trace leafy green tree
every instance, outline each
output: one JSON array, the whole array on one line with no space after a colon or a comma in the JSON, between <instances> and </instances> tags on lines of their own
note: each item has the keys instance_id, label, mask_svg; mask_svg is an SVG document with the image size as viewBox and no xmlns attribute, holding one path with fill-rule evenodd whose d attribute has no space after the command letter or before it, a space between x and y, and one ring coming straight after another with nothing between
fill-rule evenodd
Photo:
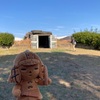
<instances>
[{"instance_id":1,"label":"leafy green tree","mask_svg":"<svg viewBox=\"0 0 100 100\"><path fill-rule=\"evenodd\" d=\"M14 42L14 38L13 34L7 33L0 33L0 46L4 47L8 47L8 48L12 46Z\"/></svg>"}]
</instances>

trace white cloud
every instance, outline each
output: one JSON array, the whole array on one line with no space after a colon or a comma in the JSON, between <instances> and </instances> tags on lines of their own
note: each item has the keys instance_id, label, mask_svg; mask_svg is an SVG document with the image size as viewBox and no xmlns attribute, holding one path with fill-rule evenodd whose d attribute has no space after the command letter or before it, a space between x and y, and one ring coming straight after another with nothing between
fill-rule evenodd
<instances>
[{"instance_id":1,"label":"white cloud","mask_svg":"<svg viewBox=\"0 0 100 100\"><path fill-rule=\"evenodd\" d=\"M58 29L63 29L65 27L63 26L57 26Z\"/></svg>"},{"instance_id":2,"label":"white cloud","mask_svg":"<svg viewBox=\"0 0 100 100\"><path fill-rule=\"evenodd\" d=\"M57 28L51 30L58 31L64 29L64 26L57 26L55 27Z\"/></svg>"},{"instance_id":3,"label":"white cloud","mask_svg":"<svg viewBox=\"0 0 100 100\"><path fill-rule=\"evenodd\" d=\"M56 28L52 30L58 31L61 29Z\"/></svg>"}]
</instances>

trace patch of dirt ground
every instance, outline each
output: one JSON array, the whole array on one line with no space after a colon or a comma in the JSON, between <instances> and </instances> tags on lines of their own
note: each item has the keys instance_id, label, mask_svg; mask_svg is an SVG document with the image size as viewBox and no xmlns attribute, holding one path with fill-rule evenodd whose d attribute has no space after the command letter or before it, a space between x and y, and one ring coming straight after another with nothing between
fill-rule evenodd
<instances>
[{"instance_id":1,"label":"patch of dirt ground","mask_svg":"<svg viewBox=\"0 0 100 100\"><path fill-rule=\"evenodd\" d=\"M37 53L40 57L44 63L48 68L49 76L52 80L52 84L48 86L39 86L41 92L43 96L43 100L100 100L100 51L89 50L83 49L78 49L77 47L76 51L71 51L66 49L64 52L58 52L54 51L48 52L37 52ZM11 68L12 68L12 64L14 57L15 59L16 54L12 54L8 55L0 55L0 100L14 100L16 99L12 96L11 89L12 91L13 84L9 83L7 83L7 79ZM32 51L34 52L33 49Z\"/></svg>"}]
</instances>

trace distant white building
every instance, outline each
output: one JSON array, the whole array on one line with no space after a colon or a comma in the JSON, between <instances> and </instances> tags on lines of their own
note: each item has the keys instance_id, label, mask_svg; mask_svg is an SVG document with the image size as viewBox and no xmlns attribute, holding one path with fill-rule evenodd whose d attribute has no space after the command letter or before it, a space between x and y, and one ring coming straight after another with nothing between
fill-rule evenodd
<instances>
[{"instance_id":1,"label":"distant white building","mask_svg":"<svg viewBox=\"0 0 100 100\"><path fill-rule=\"evenodd\" d=\"M56 38L58 39L62 39L68 36L60 36Z\"/></svg>"},{"instance_id":2,"label":"distant white building","mask_svg":"<svg viewBox=\"0 0 100 100\"><path fill-rule=\"evenodd\" d=\"M15 36L15 41L20 41L24 39L17 37L16 38Z\"/></svg>"}]
</instances>

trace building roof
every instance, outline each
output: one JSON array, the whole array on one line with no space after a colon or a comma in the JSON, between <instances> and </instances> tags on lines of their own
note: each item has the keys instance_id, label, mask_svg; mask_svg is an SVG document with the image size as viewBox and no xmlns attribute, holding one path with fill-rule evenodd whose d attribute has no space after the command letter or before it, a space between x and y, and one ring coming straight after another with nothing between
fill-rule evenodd
<instances>
[{"instance_id":1,"label":"building roof","mask_svg":"<svg viewBox=\"0 0 100 100\"><path fill-rule=\"evenodd\" d=\"M45 34L52 35L52 33L50 32L39 30L33 30L31 31L33 35L36 34Z\"/></svg>"},{"instance_id":2,"label":"building roof","mask_svg":"<svg viewBox=\"0 0 100 100\"><path fill-rule=\"evenodd\" d=\"M26 34L25 38L30 38L31 35L36 35L43 36L47 35L45 36L50 35L52 35L52 33L50 32L39 30L33 30L27 33Z\"/></svg>"}]
</instances>

